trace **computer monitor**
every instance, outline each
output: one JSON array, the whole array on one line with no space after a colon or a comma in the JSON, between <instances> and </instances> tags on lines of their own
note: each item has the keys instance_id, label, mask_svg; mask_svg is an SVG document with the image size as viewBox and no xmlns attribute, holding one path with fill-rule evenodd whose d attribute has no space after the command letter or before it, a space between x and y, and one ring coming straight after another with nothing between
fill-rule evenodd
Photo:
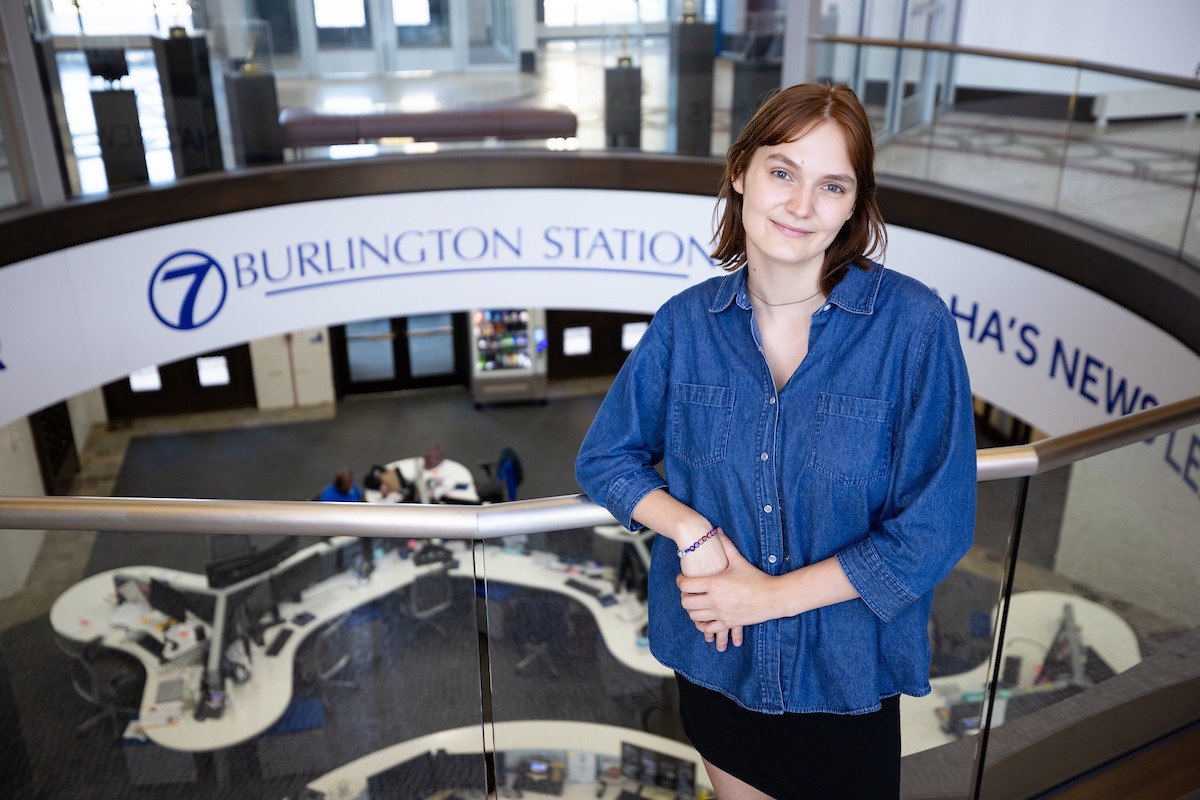
<instances>
[{"instance_id":1,"label":"computer monitor","mask_svg":"<svg viewBox=\"0 0 1200 800\"><path fill-rule=\"evenodd\" d=\"M300 602L303 590L326 577L327 569L324 556L319 553L314 553L292 565L285 570L273 575L270 580L271 590L276 602Z\"/></svg>"},{"instance_id":2,"label":"computer monitor","mask_svg":"<svg viewBox=\"0 0 1200 800\"><path fill-rule=\"evenodd\" d=\"M646 602L648 597L648 571L633 545L626 542L623 546L618 571L617 582L623 588L636 595L641 602Z\"/></svg>"},{"instance_id":3,"label":"computer monitor","mask_svg":"<svg viewBox=\"0 0 1200 800\"><path fill-rule=\"evenodd\" d=\"M621 742L621 772L624 777L639 783L673 791L677 798L692 798L695 794L696 763L692 761L682 759L626 742Z\"/></svg>"},{"instance_id":4,"label":"computer monitor","mask_svg":"<svg viewBox=\"0 0 1200 800\"><path fill-rule=\"evenodd\" d=\"M433 762L434 758L432 752L426 752L389 769L369 777L367 782L369 800L419 800L439 790L434 784Z\"/></svg>"},{"instance_id":5,"label":"computer monitor","mask_svg":"<svg viewBox=\"0 0 1200 800\"><path fill-rule=\"evenodd\" d=\"M247 553L241 553L214 559L206 565L206 577L211 588L225 588L272 569L296 551L298 544L298 537L288 536L268 546L254 549Z\"/></svg>"},{"instance_id":6,"label":"computer monitor","mask_svg":"<svg viewBox=\"0 0 1200 800\"><path fill-rule=\"evenodd\" d=\"M149 595L147 599L150 606L154 609L166 614L172 619L178 622L184 622L191 607L188 597L165 582L158 579L152 578L149 584Z\"/></svg>"}]
</instances>

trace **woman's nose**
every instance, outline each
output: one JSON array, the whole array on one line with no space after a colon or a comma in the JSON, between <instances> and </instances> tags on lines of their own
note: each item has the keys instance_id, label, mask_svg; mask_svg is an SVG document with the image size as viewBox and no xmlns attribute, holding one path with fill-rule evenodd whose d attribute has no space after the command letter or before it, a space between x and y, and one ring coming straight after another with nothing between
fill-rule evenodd
<instances>
[{"instance_id":1,"label":"woman's nose","mask_svg":"<svg viewBox=\"0 0 1200 800\"><path fill-rule=\"evenodd\" d=\"M811 198L809 192L802 188L798 187L789 196L786 205L789 212L797 216L804 216L808 214L811 209Z\"/></svg>"}]
</instances>

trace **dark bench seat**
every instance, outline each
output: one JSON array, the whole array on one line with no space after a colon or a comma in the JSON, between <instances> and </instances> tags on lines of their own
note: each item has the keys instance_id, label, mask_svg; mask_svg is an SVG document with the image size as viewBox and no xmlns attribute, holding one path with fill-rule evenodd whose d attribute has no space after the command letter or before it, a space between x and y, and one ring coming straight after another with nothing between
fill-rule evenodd
<instances>
[{"instance_id":1,"label":"dark bench seat","mask_svg":"<svg viewBox=\"0 0 1200 800\"><path fill-rule=\"evenodd\" d=\"M517 106L491 106L470 108L452 108L421 112L375 111L356 113L318 112L308 108L288 107L279 114L284 146L292 148L317 147L375 141L389 137L407 137L419 141L468 141L492 138L508 140L574 137L577 131L577 117L573 112L563 109Z\"/></svg>"}]
</instances>

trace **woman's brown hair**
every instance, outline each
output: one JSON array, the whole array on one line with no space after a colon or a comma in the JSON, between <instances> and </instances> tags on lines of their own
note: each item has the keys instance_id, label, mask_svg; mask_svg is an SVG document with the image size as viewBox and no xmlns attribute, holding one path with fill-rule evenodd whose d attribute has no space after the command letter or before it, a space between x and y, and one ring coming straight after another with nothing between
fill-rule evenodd
<instances>
[{"instance_id":1,"label":"woman's brown hair","mask_svg":"<svg viewBox=\"0 0 1200 800\"><path fill-rule=\"evenodd\" d=\"M779 90L760 107L728 150L718 197L724 204L716 230L716 247L711 256L718 265L731 271L741 268L747 261L745 234L742 219L743 197L733 187L734 180L745 172L755 151L762 146L773 146L801 138L818 125L827 121L838 125L844 133L857 184L854 210L827 250L820 278L820 289L828 295L851 264L864 269L869 267L869 256L877 253L881 259L886 247L886 231L876 198L873 137L866 111L850 87L806 82Z\"/></svg>"}]
</instances>

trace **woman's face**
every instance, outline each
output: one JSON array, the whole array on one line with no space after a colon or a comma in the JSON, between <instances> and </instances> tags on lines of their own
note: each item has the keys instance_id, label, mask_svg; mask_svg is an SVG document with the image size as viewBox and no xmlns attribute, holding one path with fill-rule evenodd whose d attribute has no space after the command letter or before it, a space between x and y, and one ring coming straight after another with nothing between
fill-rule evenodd
<instances>
[{"instance_id":1,"label":"woman's face","mask_svg":"<svg viewBox=\"0 0 1200 800\"><path fill-rule=\"evenodd\" d=\"M843 131L836 124L825 121L797 140L777 145L760 147L754 153L745 172L734 180L731 186L743 196L742 218L746 236L746 254L749 265L757 269L809 267L819 271L826 250L855 209L856 182Z\"/></svg>"}]
</instances>

